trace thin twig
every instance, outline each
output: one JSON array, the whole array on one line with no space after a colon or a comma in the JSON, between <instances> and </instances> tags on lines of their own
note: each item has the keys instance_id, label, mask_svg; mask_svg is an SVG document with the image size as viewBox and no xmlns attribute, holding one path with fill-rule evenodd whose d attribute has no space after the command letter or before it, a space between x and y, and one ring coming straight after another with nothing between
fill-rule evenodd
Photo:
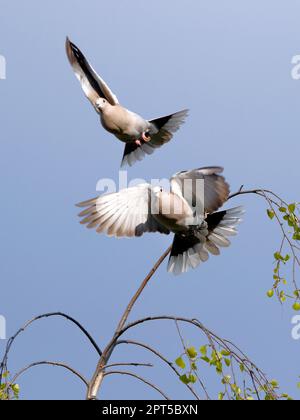
<instances>
[{"instance_id":1,"label":"thin twig","mask_svg":"<svg viewBox=\"0 0 300 420\"><path fill-rule=\"evenodd\" d=\"M8 390L14 383L16 383L17 379L27 371L34 367L43 365L47 365L61 367L69 371L79 378L88 388L88 383L86 379L81 374L71 367L65 364L60 362L46 361L39 361L41 362L36 362L29 365L23 368L16 374L15 374L13 378L7 386Z\"/></svg>"},{"instance_id":2,"label":"thin twig","mask_svg":"<svg viewBox=\"0 0 300 420\"><path fill-rule=\"evenodd\" d=\"M238 192L236 192L229 195L228 200L229 200L241 195L254 194L259 195L263 197L266 195L264 194L269 194L286 206L288 206L288 205L285 201L272 191L265 189L259 189L243 190L244 185L243 187L242 185ZM274 202L272 199L271 201L274 203Z\"/></svg>"},{"instance_id":3,"label":"thin twig","mask_svg":"<svg viewBox=\"0 0 300 420\"><path fill-rule=\"evenodd\" d=\"M114 374L125 375L133 377L141 381L147 385L154 389L158 392L167 400L169 400L169 399L165 393L161 390L156 385L152 383L140 376L132 373L131 372L121 371L110 371L104 373L104 376L106 376Z\"/></svg>"},{"instance_id":4,"label":"thin twig","mask_svg":"<svg viewBox=\"0 0 300 420\"><path fill-rule=\"evenodd\" d=\"M178 334L185 354L188 355L187 348L185 344L183 336L180 329L179 324L177 319L175 319L175 323ZM205 394L207 399L210 400L207 390L203 382L195 370L194 369L194 374L195 374ZM188 358L189 360L191 372L193 370L192 368L192 364L190 360L190 358Z\"/></svg>"},{"instance_id":5,"label":"thin twig","mask_svg":"<svg viewBox=\"0 0 300 420\"><path fill-rule=\"evenodd\" d=\"M107 369L113 367L125 366L142 367L154 367L154 365L150 363L138 363L133 362L129 363L113 363L105 366L104 368Z\"/></svg>"},{"instance_id":6,"label":"thin twig","mask_svg":"<svg viewBox=\"0 0 300 420\"><path fill-rule=\"evenodd\" d=\"M243 363L248 373L249 373L255 369L259 376L259 377L255 375L255 378L260 387L264 385L269 388L269 393L276 399L277 397L269 384L268 380L262 372L245 356L243 352L240 352L241 356L228 347L227 343L231 343L227 340L223 340L215 334L203 326L199 321L181 317L163 315L161 316L147 317L135 321L131 323L126 325L120 333L119 336L123 335L126 331L144 323L147 322L163 320L174 321L180 321L188 324L193 325L200 329L208 338L211 342L211 336L215 339L217 343L224 347L224 349L228 349L232 355L238 362ZM237 346L233 347L239 351L240 351Z\"/></svg>"},{"instance_id":7,"label":"thin twig","mask_svg":"<svg viewBox=\"0 0 300 420\"><path fill-rule=\"evenodd\" d=\"M77 326L84 334L88 339L101 358L102 352L93 338L88 332L77 320L70 316L64 313L60 312L51 312L53 313L48 313L37 316L32 319L26 323L23 327L19 329L15 335L10 338L7 344L5 353L2 361L0 367L0 384L2 383L2 379L4 371L7 367L8 356L12 346L17 337L35 322L44 318L53 317L62 317L68 320Z\"/></svg>"},{"instance_id":8,"label":"thin twig","mask_svg":"<svg viewBox=\"0 0 300 420\"><path fill-rule=\"evenodd\" d=\"M149 351L155 355L161 360L169 366L177 376L177 378L181 376L177 369L175 367L173 363L166 358L160 353L155 349L146 344L139 342L131 340L119 340L116 342L116 346L120 345L121 344L126 344L138 346L143 348ZM200 398L194 390L189 384L184 384L182 381L182 384L186 386L198 401Z\"/></svg>"}]
</instances>

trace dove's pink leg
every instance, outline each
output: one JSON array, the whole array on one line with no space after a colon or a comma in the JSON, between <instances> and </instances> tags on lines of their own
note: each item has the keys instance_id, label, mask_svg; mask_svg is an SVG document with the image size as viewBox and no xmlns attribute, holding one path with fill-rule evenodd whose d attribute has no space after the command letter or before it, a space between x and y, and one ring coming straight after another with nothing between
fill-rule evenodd
<instances>
[{"instance_id":1,"label":"dove's pink leg","mask_svg":"<svg viewBox=\"0 0 300 420\"><path fill-rule=\"evenodd\" d=\"M142 146L142 142L146 142L145 143L150 141L151 139L151 138L148 132L143 132L140 139L135 140L135 144L139 146Z\"/></svg>"}]
</instances>

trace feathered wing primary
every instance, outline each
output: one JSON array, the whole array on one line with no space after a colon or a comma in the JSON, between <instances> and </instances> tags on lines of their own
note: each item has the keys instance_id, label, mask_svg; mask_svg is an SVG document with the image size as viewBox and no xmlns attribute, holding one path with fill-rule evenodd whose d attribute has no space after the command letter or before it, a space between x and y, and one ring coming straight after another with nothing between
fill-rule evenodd
<instances>
[{"instance_id":1,"label":"feathered wing primary","mask_svg":"<svg viewBox=\"0 0 300 420\"><path fill-rule=\"evenodd\" d=\"M202 216L206 213L211 213L217 210L227 201L229 194L229 186L224 177L220 175L223 171L223 167L206 167L197 169L179 172L171 178L171 188L173 192L183 196L188 202L191 207L194 208L197 216Z\"/></svg>"},{"instance_id":2,"label":"feathered wing primary","mask_svg":"<svg viewBox=\"0 0 300 420\"><path fill-rule=\"evenodd\" d=\"M111 105L115 105L119 104L117 96L113 93L109 87L105 82L96 72L87 60L78 47L74 44L67 38L66 41L66 50L67 56L76 76L79 81L84 92L86 96L90 101L97 111L96 102L99 98L103 98L107 100Z\"/></svg>"},{"instance_id":3,"label":"feathered wing primary","mask_svg":"<svg viewBox=\"0 0 300 420\"><path fill-rule=\"evenodd\" d=\"M151 204L152 190L150 184L140 184L140 185L126 189L121 190L117 193L107 194L78 204L79 207L87 208L78 215L82 217L81 224L85 224L89 228L95 228L98 233L105 233L109 236L126 237L140 236L146 232L158 232L167 234L171 232L156 221L153 217L151 211Z\"/></svg>"}]
</instances>

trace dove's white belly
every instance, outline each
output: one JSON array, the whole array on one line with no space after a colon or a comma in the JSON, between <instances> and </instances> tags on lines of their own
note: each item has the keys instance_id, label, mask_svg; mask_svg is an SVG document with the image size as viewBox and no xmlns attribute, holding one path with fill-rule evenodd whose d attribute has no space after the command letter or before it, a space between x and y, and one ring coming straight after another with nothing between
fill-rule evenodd
<instances>
[{"instance_id":1,"label":"dove's white belly","mask_svg":"<svg viewBox=\"0 0 300 420\"><path fill-rule=\"evenodd\" d=\"M148 129L150 124L140 116L118 105L114 106L111 106L105 109L101 114L101 121L104 128L108 131L112 133L120 140L124 142L133 141L140 138L143 132Z\"/></svg>"}]
</instances>

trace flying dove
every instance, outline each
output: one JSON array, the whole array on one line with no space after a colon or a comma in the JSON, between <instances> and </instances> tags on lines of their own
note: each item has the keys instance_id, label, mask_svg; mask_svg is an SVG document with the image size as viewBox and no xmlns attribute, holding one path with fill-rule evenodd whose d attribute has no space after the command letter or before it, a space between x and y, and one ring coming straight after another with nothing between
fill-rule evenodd
<instances>
[{"instance_id":1,"label":"flying dove","mask_svg":"<svg viewBox=\"0 0 300 420\"><path fill-rule=\"evenodd\" d=\"M67 38L66 43L66 50L68 58L77 78L80 82L84 92L98 114L99 114L102 125L107 131L115 135L118 139L126 144L121 166L123 167L127 165L132 166L135 162L143 159L146 154L152 154L155 150L171 140L173 135L184 121L189 110L184 110L170 115L151 120L146 120L138 114L132 112L121 106L116 96L110 89L103 79L97 74L77 46L75 45Z\"/></svg>"},{"instance_id":2,"label":"flying dove","mask_svg":"<svg viewBox=\"0 0 300 420\"><path fill-rule=\"evenodd\" d=\"M87 225L87 228L95 228L98 233L105 233L109 236L122 237L140 237L146 232L159 232L163 234L175 234L167 270L177 275L196 267L201 263L208 260L209 254L220 255L219 247L228 247L230 243L228 237L237 234L236 227L241 221L241 217L244 212L242 207L238 207L227 210L217 211L227 201L229 194L229 186L221 174L224 170L219 167L206 167L189 171L185 171L175 174L170 181L170 190L168 191L160 187L143 184L121 190L117 193L107 194L98 197L78 204L78 207L85 208L79 215L82 224Z\"/></svg>"}]
</instances>

